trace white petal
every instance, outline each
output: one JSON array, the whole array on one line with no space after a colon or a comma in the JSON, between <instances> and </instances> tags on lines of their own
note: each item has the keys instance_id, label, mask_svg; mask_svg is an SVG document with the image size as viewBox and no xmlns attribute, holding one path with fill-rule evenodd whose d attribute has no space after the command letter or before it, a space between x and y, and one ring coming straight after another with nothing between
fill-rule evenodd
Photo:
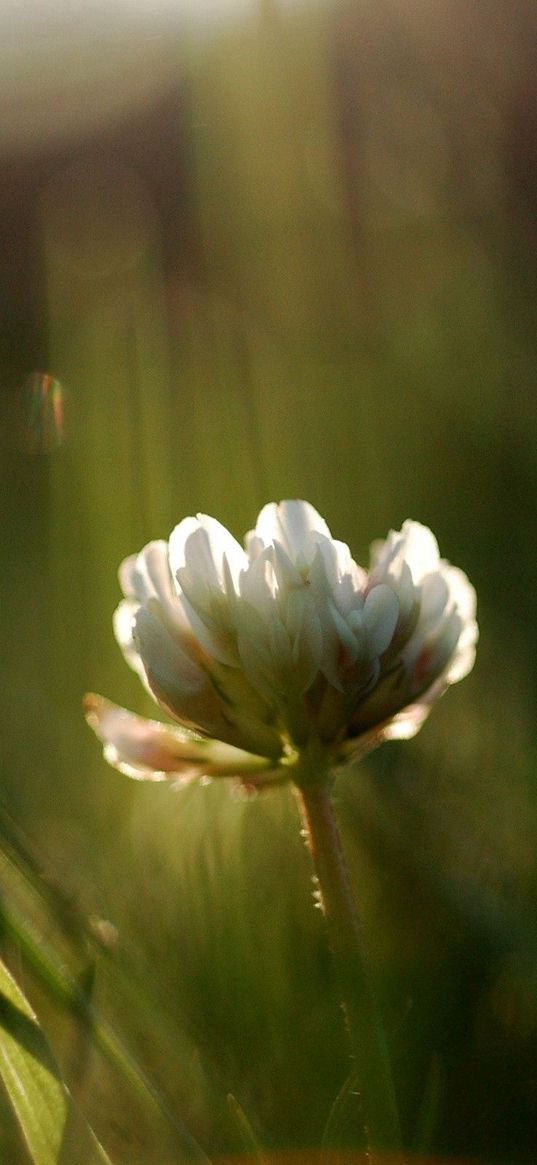
<instances>
[{"instance_id":1,"label":"white petal","mask_svg":"<svg viewBox=\"0 0 537 1165\"><path fill-rule=\"evenodd\" d=\"M277 591L285 593L292 587L301 587L303 584L303 580L295 564L280 542L275 542L269 553L274 575L276 582Z\"/></svg>"},{"instance_id":2,"label":"white petal","mask_svg":"<svg viewBox=\"0 0 537 1165\"><path fill-rule=\"evenodd\" d=\"M446 682L450 684L456 683L466 677L471 671L474 665L476 654L476 645L478 636L477 625L475 625L475 633L474 637L463 643L464 634L460 639L456 650L445 674Z\"/></svg>"},{"instance_id":3,"label":"white petal","mask_svg":"<svg viewBox=\"0 0 537 1165\"><path fill-rule=\"evenodd\" d=\"M380 584L371 589L366 598L363 610L363 621L367 644L369 660L381 656L389 647L396 628L399 616L399 603L395 593L389 586Z\"/></svg>"},{"instance_id":4,"label":"white petal","mask_svg":"<svg viewBox=\"0 0 537 1165\"><path fill-rule=\"evenodd\" d=\"M191 775L192 760L186 761L184 754L185 737L179 738L176 745L171 732L163 725L155 721L145 720L94 694L89 694L84 701L86 719L104 745L105 757L110 764L128 775L139 779L162 780L171 775Z\"/></svg>"},{"instance_id":5,"label":"white petal","mask_svg":"<svg viewBox=\"0 0 537 1165\"><path fill-rule=\"evenodd\" d=\"M362 605L364 592L367 582L367 575L352 559L347 545L342 542L334 541L317 534L315 540L309 575L311 585L316 594L319 605L326 601L327 596L331 597L342 614L346 615L352 609Z\"/></svg>"},{"instance_id":6,"label":"white petal","mask_svg":"<svg viewBox=\"0 0 537 1165\"><path fill-rule=\"evenodd\" d=\"M419 731L430 712L430 705L424 702L409 705L396 715L381 728L382 740L404 740L412 738Z\"/></svg>"},{"instance_id":7,"label":"white petal","mask_svg":"<svg viewBox=\"0 0 537 1165\"><path fill-rule=\"evenodd\" d=\"M330 539L331 535L326 523L311 504L300 500L282 501L280 504L270 503L261 510L256 525L254 536L262 541L265 546L279 541L290 557L293 561L305 546L311 546L311 533L319 533Z\"/></svg>"},{"instance_id":8,"label":"white petal","mask_svg":"<svg viewBox=\"0 0 537 1165\"><path fill-rule=\"evenodd\" d=\"M323 639L319 618L315 612L307 609L306 604L302 609L302 617L294 638L292 654L295 675L298 682L298 687L301 695L310 688L319 672L322 657Z\"/></svg>"},{"instance_id":9,"label":"white petal","mask_svg":"<svg viewBox=\"0 0 537 1165\"><path fill-rule=\"evenodd\" d=\"M442 571L438 570L425 576L422 581L421 586L420 613L420 623L434 625L445 611L450 594L450 589L446 577Z\"/></svg>"},{"instance_id":10,"label":"white petal","mask_svg":"<svg viewBox=\"0 0 537 1165\"><path fill-rule=\"evenodd\" d=\"M271 619L276 586L272 562L272 549L263 548L262 552L255 558L241 574L239 583L241 597L267 620Z\"/></svg>"},{"instance_id":11,"label":"white petal","mask_svg":"<svg viewBox=\"0 0 537 1165\"><path fill-rule=\"evenodd\" d=\"M144 595L138 596L138 581L136 577L136 566L139 556L138 552L125 558L121 563L118 569L118 577L123 594L127 597L137 597L139 601L143 601Z\"/></svg>"},{"instance_id":12,"label":"white petal","mask_svg":"<svg viewBox=\"0 0 537 1165\"><path fill-rule=\"evenodd\" d=\"M453 657L460 639L462 628L462 622L457 612L453 610L447 618L443 621L438 632L425 643L422 654L415 666L415 674L419 685L423 688L423 679L429 684L442 674L448 666Z\"/></svg>"},{"instance_id":13,"label":"white petal","mask_svg":"<svg viewBox=\"0 0 537 1165\"><path fill-rule=\"evenodd\" d=\"M420 729L427 718L431 709L430 704L424 701L416 704L409 705L389 719L375 726L353 740L349 740L345 746L345 753L348 760L355 761L362 759L368 753L386 741L411 739Z\"/></svg>"},{"instance_id":14,"label":"white petal","mask_svg":"<svg viewBox=\"0 0 537 1165\"><path fill-rule=\"evenodd\" d=\"M292 646L287 629L276 611L270 622L268 630L268 638L272 659L273 673L276 678L276 683L279 694L284 690L292 671Z\"/></svg>"},{"instance_id":15,"label":"white petal","mask_svg":"<svg viewBox=\"0 0 537 1165\"><path fill-rule=\"evenodd\" d=\"M142 718L98 696L91 694L85 698L85 709L88 722L104 745L105 758L114 767L136 779L159 780L171 777L192 778L203 774L217 776L240 775L253 775L270 767L270 761L218 741L198 739L184 729L171 728L159 722Z\"/></svg>"},{"instance_id":16,"label":"white petal","mask_svg":"<svg viewBox=\"0 0 537 1165\"><path fill-rule=\"evenodd\" d=\"M439 564L439 553L437 541L429 529L418 522L406 520L400 532L391 531L385 542L377 542L372 545L372 576L387 574L396 579L400 576L404 562L408 566L415 584L419 583L425 575L437 569Z\"/></svg>"},{"instance_id":17,"label":"white petal","mask_svg":"<svg viewBox=\"0 0 537 1165\"><path fill-rule=\"evenodd\" d=\"M170 558L181 594L182 605L192 631L205 651L220 662L235 667L238 661L236 642L235 606L241 578L248 563L247 557L240 546L220 523L204 515L197 518L187 518L175 528L170 539Z\"/></svg>"},{"instance_id":18,"label":"white petal","mask_svg":"<svg viewBox=\"0 0 537 1165\"><path fill-rule=\"evenodd\" d=\"M326 609L330 619L330 625L324 618L322 623L323 635L323 648L320 669L330 684L340 692L344 691L344 681L348 670L354 666L363 650L365 641L361 625L361 616L357 613L353 625L341 615L334 603L329 602Z\"/></svg>"},{"instance_id":19,"label":"white petal","mask_svg":"<svg viewBox=\"0 0 537 1165\"><path fill-rule=\"evenodd\" d=\"M472 669L474 663L479 632L475 617L476 607L476 593L464 573L456 568L450 566L447 576L451 596L455 604L456 609L463 621L463 626L453 658L449 665L446 675L447 682L452 683L457 682L465 677Z\"/></svg>"},{"instance_id":20,"label":"white petal","mask_svg":"<svg viewBox=\"0 0 537 1165\"><path fill-rule=\"evenodd\" d=\"M198 574L204 578L208 587L225 591L225 584L223 563L226 558L237 591L240 572L247 567L248 560L244 550L223 525L215 519L199 513L196 518L186 518L173 530L169 540L169 556L172 573L176 576L178 571L185 568Z\"/></svg>"},{"instance_id":21,"label":"white petal","mask_svg":"<svg viewBox=\"0 0 537 1165\"><path fill-rule=\"evenodd\" d=\"M129 665L139 674L143 668L137 645L134 640L135 618L140 604L126 599L120 603L113 616L113 625L115 637Z\"/></svg>"},{"instance_id":22,"label":"white petal","mask_svg":"<svg viewBox=\"0 0 537 1165\"><path fill-rule=\"evenodd\" d=\"M190 636L187 618L169 567L167 542L153 540L139 554L128 558L121 564L119 571L120 582L128 603L132 603L131 609L134 615L137 609L137 604L158 606L159 618L182 640L188 640ZM132 653L137 649L129 639L128 614L128 607L120 604L115 617L115 629L116 637L130 665L139 671Z\"/></svg>"},{"instance_id":23,"label":"white petal","mask_svg":"<svg viewBox=\"0 0 537 1165\"><path fill-rule=\"evenodd\" d=\"M308 588L303 585L292 589L287 594L285 603L283 607L283 614L284 622L287 632L292 643L299 637L305 621L308 616L310 617L315 614L314 608L309 600Z\"/></svg>"},{"instance_id":24,"label":"white petal","mask_svg":"<svg viewBox=\"0 0 537 1165\"><path fill-rule=\"evenodd\" d=\"M401 534L403 543L402 556L410 568L414 582L420 582L425 575L438 568L439 558L438 542L429 528L415 521L408 520L403 523Z\"/></svg>"},{"instance_id":25,"label":"white petal","mask_svg":"<svg viewBox=\"0 0 537 1165\"><path fill-rule=\"evenodd\" d=\"M332 540L332 545L335 549L339 578L349 574L357 584L361 585L365 583L367 578L366 572L353 560L348 545L342 541Z\"/></svg>"},{"instance_id":26,"label":"white petal","mask_svg":"<svg viewBox=\"0 0 537 1165\"><path fill-rule=\"evenodd\" d=\"M474 620L476 612L476 592L463 571L448 564L444 564L444 576L449 588L450 598L454 603L465 622Z\"/></svg>"},{"instance_id":27,"label":"white petal","mask_svg":"<svg viewBox=\"0 0 537 1165\"><path fill-rule=\"evenodd\" d=\"M118 573L119 580L125 597L135 599L142 604L152 597L157 597L164 602L173 602L176 597L168 561L168 552L167 543L161 540L148 543L137 555L131 555L121 563Z\"/></svg>"},{"instance_id":28,"label":"white petal","mask_svg":"<svg viewBox=\"0 0 537 1165\"><path fill-rule=\"evenodd\" d=\"M238 645L242 668L250 683L269 701L274 701L277 688L276 678L274 672L272 655L267 645L260 636L253 636L244 629L239 632Z\"/></svg>"},{"instance_id":29,"label":"white petal","mask_svg":"<svg viewBox=\"0 0 537 1165\"><path fill-rule=\"evenodd\" d=\"M475 592L463 572L442 561L436 575L427 577L424 581L424 596L416 626L402 653L405 666L413 671L417 682L422 683L430 672L431 680L442 674L446 684L454 683L466 676L473 666L478 630L475 618L476 599ZM443 610L440 603L435 604L426 593L437 587L437 596L447 594L446 603Z\"/></svg>"},{"instance_id":30,"label":"white petal","mask_svg":"<svg viewBox=\"0 0 537 1165\"><path fill-rule=\"evenodd\" d=\"M187 582L188 590L182 597L182 603L188 620L189 626L195 638L205 653L219 662L233 666L237 666L238 658L235 629L231 624L230 618L231 613L221 601L218 605L209 599L206 608L194 606L191 597L195 597L199 600L199 589L194 586L191 579ZM180 578L183 572L179 571Z\"/></svg>"},{"instance_id":31,"label":"white petal","mask_svg":"<svg viewBox=\"0 0 537 1165\"><path fill-rule=\"evenodd\" d=\"M396 591L400 606L400 621L399 626L403 634L413 622L416 616L417 605L419 600L419 588L414 583L409 565L404 561L400 566L397 580L392 584L392 576L388 574L386 581L395 586Z\"/></svg>"},{"instance_id":32,"label":"white petal","mask_svg":"<svg viewBox=\"0 0 537 1165\"><path fill-rule=\"evenodd\" d=\"M148 684L155 698L178 720L196 728L209 735L216 736L222 727L220 709L214 689L201 667L183 651L180 645L160 620L145 608L141 608L136 615L136 636Z\"/></svg>"}]
</instances>

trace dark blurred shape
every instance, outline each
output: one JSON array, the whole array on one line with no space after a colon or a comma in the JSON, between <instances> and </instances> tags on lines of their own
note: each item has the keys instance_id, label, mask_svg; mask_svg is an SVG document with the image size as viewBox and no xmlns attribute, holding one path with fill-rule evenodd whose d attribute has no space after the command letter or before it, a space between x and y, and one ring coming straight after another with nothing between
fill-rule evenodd
<instances>
[{"instance_id":1,"label":"dark blurred shape","mask_svg":"<svg viewBox=\"0 0 537 1165\"><path fill-rule=\"evenodd\" d=\"M33 372L24 382L21 387L22 443L25 452L31 456L52 453L63 444L65 432L65 391L60 381L49 373Z\"/></svg>"}]
</instances>

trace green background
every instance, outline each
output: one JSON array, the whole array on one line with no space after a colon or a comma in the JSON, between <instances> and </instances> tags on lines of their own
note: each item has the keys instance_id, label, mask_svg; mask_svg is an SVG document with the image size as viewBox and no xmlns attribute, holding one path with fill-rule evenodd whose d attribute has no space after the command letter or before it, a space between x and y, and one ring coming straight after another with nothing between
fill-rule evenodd
<instances>
[{"instance_id":1,"label":"green background","mask_svg":"<svg viewBox=\"0 0 537 1165\"><path fill-rule=\"evenodd\" d=\"M338 804L392 1050L405 1134L416 1142L429 1130L433 1153L475 1161L530 1162L537 1137L536 697L536 411L537 97L534 12L530 3L453 1L412 4L252 5L231 21L126 21L114 41L97 11L50 46L49 68L27 58L19 109L5 90L12 137L2 141L2 233L6 256L1 283L2 737L1 811L5 853L3 950L14 973L30 994L74 1092L115 1162L163 1165L188 1159L179 1133L95 1047L90 1032L55 1002L20 937L30 928L36 947L91 985L93 999L167 1103L209 1154L241 1154L241 1139L225 1100L232 1091L262 1142L274 1150L318 1145L331 1105L347 1074L343 1027L320 913L312 908L311 872L291 791L245 800L226 782L186 789L134 784L108 768L81 715L82 695L91 689L150 716L155 709L120 656L111 629L120 559L198 510L215 515L241 539L267 499L308 498L365 565L370 542L411 516L432 526L444 555L465 570L478 591L481 643L473 676L448 694L414 742L387 746L337 781ZM48 394L28 385L35 371L59 379L65 419L54 422ZM6 1109L0 1141L7 1162L26 1161ZM352 1145L353 1115L345 1113L332 1136Z\"/></svg>"}]
</instances>

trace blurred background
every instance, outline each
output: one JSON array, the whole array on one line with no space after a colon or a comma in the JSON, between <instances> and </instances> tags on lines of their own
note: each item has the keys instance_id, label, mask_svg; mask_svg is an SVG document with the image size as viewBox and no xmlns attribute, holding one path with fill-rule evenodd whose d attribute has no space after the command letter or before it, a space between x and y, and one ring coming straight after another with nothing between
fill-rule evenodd
<instances>
[{"instance_id":1,"label":"blurred background","mask_svg":"<svg viewBox=\"0 0 537 1165\"><path fill-rule=\"evenodd\" d=\"M307 497L365 565L370 542L411 516L433 527L444 555L466 571L478 590L481 642L475 673L445 698L414 742L387 746L337 782L338 802L392 1050L406 1138L435 1156L516 1165L534 1160L537 1142L536 551L537 16L533 0L309 0L177 0L115 0L110 4L8 1L0 11L0 214L2 609L1 932L3 954L37 1010L68 1081L115 1163L161 1165L201 1159L190 1135L212 1159L240 1160L249 1140L237 1104L262 1145L311 1155L348 1072L343 1029L320 912L313 909L310 865L290 791L241 800L228 782L184 789L132 783L107 767L80 711L88 688L146 715L156 711L119 654L111 627L120 559L199 510L215 515L241 539L267 499ZM351 1145L358 1118L352 1100L333 1111L328 1144ZM90 997L103 1028L71 1013L61 994L68 979ZM2 1160L27 1161L8 1108L0 1114Z\"/></svg>"}]
</instances>

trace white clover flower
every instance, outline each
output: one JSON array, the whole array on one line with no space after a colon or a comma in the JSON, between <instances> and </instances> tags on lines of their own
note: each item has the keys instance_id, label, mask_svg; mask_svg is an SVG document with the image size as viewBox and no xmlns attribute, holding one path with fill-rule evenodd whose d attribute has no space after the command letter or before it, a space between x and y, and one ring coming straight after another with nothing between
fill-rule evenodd
<instances>
[{"instance_id":1,"label":"white clover flower","mask_svg":"<svg viewBox=\"0 0 537 1165\"><path fill-rule=\"evenodd\" d=\"M142 719L97 696L87 697L87 719L105 745L106 760L129 775L147 779L178 776L235 774L255 784L292 777L293 764L313 742L335 766L389 738L411 736L419 729L434 702L450 684L464 677L473 667L477 637L474 590L463 573L440 558L436 540L427 528L412 520L373 547L369 573L355 563L346 544L333 539L324 520L307 501L286 501L265 506L242 548L220 523L206 515L186 518L173 530L168 542L154 541L123 563L118 574L125 597L114 615L114 632L126 659L156 700L177 723L174 727Z\"/></svg>"}]
</instances>

